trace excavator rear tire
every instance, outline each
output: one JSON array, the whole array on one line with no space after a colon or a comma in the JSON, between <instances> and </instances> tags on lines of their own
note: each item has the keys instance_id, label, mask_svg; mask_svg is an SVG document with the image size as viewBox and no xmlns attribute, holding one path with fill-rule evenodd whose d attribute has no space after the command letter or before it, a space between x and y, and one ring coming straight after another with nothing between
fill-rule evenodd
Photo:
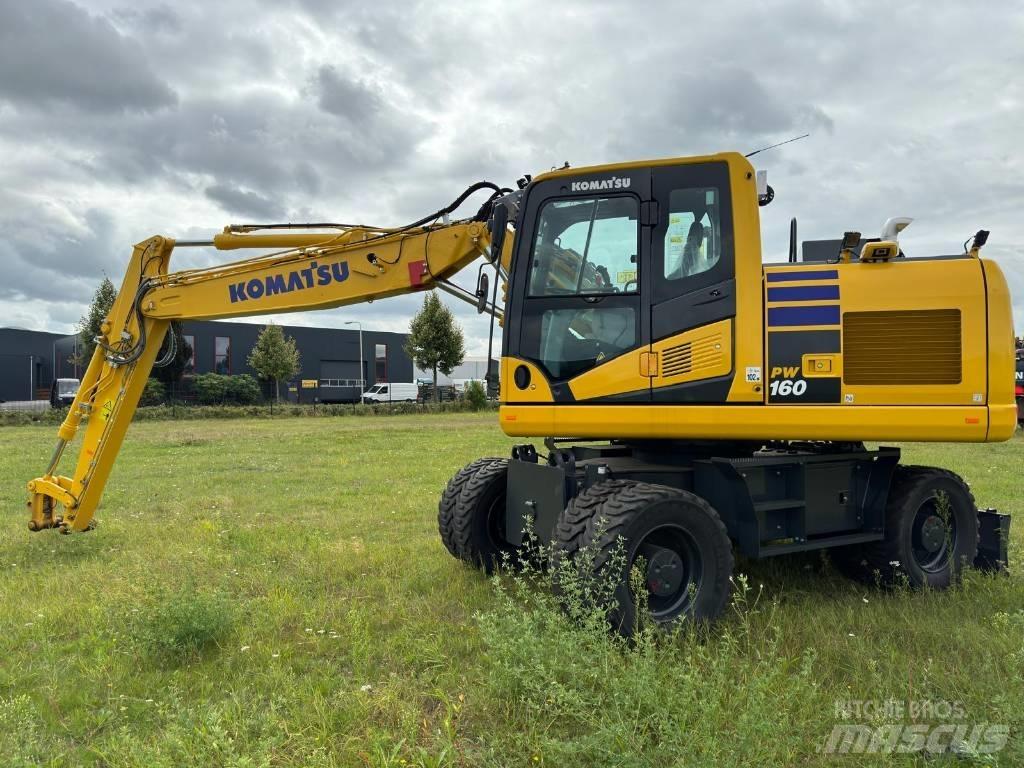
<instances>
[{"instance_id":1,"label":"excavator rear tire","mask_svg":"<svg viewBox=\"0 0 1024 768\"><path fill-rule=\"evenodd\" d=\"M458 472L449 482L439 502L438 524L442 541L450 553L455 557L491 573L506 560L515 557L516 548L505 540L505 502L507 483L508 459L484 458L471 463Z\"/></svg>"},{"instance_id":2,"label":"excavator rear tire","mask_svg":"<svg viewBox=\"0 0 1024 768\"><path fill-rule=\"evenodd\" d=\"M877 582L883 586L907 585L912 588L944 589L957 582L964 566L970 567L977 553L979 534L977 511L974 499L966 483L957 475L947 470L921 466L899 466L894 474L886 507L885 538L878 542L834 549L830 556L839 571L852 578L868 583Z\"/></svg>"}]
</instances>

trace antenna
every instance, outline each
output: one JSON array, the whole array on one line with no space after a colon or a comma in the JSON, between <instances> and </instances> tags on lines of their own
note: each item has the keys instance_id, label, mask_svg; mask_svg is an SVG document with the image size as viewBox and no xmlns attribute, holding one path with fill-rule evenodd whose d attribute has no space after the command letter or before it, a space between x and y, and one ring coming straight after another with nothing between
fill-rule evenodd
<instances>
[{"instance_id":1,"label":"antenna","mask_svg":"<svg viewBox=\"0 0 1024 768\"><path fill-rule=\"evenodd\" d=\"M761 152L775 148L810 136L810 134L808 133L768 146L755 150L745 155L748 158Z\"/></svg>"}]
</instances>

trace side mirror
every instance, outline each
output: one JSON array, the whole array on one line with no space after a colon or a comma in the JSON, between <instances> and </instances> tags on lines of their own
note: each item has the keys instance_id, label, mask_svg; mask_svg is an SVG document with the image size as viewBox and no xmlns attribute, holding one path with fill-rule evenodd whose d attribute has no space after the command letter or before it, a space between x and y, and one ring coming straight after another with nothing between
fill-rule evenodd
<instances>
[{"instance_id":1,"label":"side mirror","mask_svg":"<svg viewBox=\"0 0 1024 768\"><path fill-rule=\"evenodd\" d=\"M479 275L476 293L476 303L478 314L482 314L485 310L487 304L489 291L489 280L487 272L481 271Z\"/></svg>"},{"instance_id":2,"label":"side mirror","mask_svg":"<svg viewBox=\"0 0 1024 768\"><path fill-rule=\"evenodd\" d=\"M491 240L491 245L490 262L494 265L500 258L504 240L507 232L508 214L508 208L503 204L498 202L493 208L489 225Z\"/></svg>"}]
</instances>

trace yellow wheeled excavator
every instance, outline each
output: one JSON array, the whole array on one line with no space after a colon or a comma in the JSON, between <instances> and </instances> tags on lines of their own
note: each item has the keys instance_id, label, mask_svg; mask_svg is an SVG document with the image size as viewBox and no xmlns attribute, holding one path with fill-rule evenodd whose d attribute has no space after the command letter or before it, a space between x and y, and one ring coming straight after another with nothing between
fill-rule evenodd
<instances>
[{"instance_id":1,"label":"yellow wheeled excavator","mask_svg":"<svg viewBox=\"0 0 1024 768\"><path fill-rule=\"evenodd\" d=\"M31 529L87 530L151 369L174 352L164 340L171 320L245 316L336 307L419 290L441 288L502 319L499 423L507 435L543 439L543 449L525 440L508 458L482 458L456 473L441 496L438 519L442 540L453 556L489 570L526 545L528 530L564 564L585 547L593 576L622 565L614 621L627 632L637 620L626 574L635 566L643 567L649 593L644 601L654 621L714 617L727 603L734 551L753 558L825 548L852 575L940 588L952 583L965 565L1000 569L1007 562L1008 515L977 509L965 481L944 469L900 465L898 448L866 448L865 441L1003 442L1015 430L1014 351L1009 290L998 264L979 256L988 234L982 229L961 254L912 258L902 253L897 236L910 220L890 218L878 239L850 232L797 258L794 227L790 263L762 264L759 210L774 194L744 155L726 154L566 169L520 179L516 191L481 182L433 215L397 229L335 224L231 226L208 242L153 237L138 244L44 475L29 482ZM170 272L171 254L182 247L273 250L252 258L203 269ZM449 278L484 256L476 293L458 288ZM475 217L452 221L449 216L472 192L490 192ZM62 454L83 424L85 432L71 476L57 474ZM501 310L496 299L499 282L508 291Z\"/></svg>"}]
</instances>

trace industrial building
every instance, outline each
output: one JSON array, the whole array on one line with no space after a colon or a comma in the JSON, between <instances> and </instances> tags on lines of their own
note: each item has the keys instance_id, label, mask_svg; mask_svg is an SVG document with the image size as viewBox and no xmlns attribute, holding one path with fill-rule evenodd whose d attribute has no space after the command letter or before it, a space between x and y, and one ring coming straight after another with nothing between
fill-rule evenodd
<instances>
[{"instance_id":1,"label":"industrial building","mask_svg":"<svg viewBox=\"0 0 1024 768\"><path fill-rule=\"evenodd\" d=\"M0 328L0 401L19 401L49 398L49 389L59 364L57 344L66 337L59 334L12 328Z\"/></svg>"},{"instance_id":2,"label":"industrial building","mask_svg":"<svg viewBox=\"0 0 1024 768\"><path fill-rule=\"evenodd\" d=\"M367 330L282 326L286 335L294 338L301 355L302 370L288 389L289 398L307 401L316 398L323 402L355 402L363 389L379 382L414 382L413 363L404 350L405 334ZM47 399L53 378L81 378L82 367L73 363L78 337L16 328L0 328L0 401ZM247 359L263 326L258 324L214 321L184 321L182 325L183 335L194 352L187 373L257 374L248 365ZM303 381L317 385L303 389L299 384Z\"/></svg>"}]
</instances>

